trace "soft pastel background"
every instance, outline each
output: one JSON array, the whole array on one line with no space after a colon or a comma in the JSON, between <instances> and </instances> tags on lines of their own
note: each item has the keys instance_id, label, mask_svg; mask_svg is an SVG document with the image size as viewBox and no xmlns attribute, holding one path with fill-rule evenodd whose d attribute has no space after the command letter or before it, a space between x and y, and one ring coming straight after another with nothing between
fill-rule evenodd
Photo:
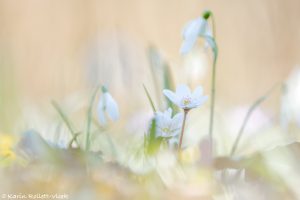
<instances>
[{"instance_id":1,"label":"soft pastel background","mask_svg":"<svg viewBox=\"0 0 300 200\"><path fill-rule=\"evenodd\" d=\"M198 16L205 9L210 9L215 13L217 28L217 39L220 50L220 55L218 63L218 101L229 106L240 104L247 104L264 93L277 82L285 79L295 65L299 63L299 51L300 29L298 24L300 1L294 0L253 0L249 1L231 0L224 1L184 0L153 0L149 1L133 0L122 1L118 0L93 0L89 1L75 0L52 1L27 0L23 1L13 0L0 0L0 53L1 65L0 69L1 113L0 124L2 131L9 131L8 121L16 117L18 109L17 103L24 100L34 103L46 102L50 99L55 99L64 97L85 88L91 79L95 82L112 84L123 89L136 88L141 89L140 84L148 81L149 73L147 64L146 49L149 45L155 45L171 66L174 74L182 83L190 78L188 73L177 75L182 70L185 58L179 55L179 50L181 42L181 30L187 21ZM90 77L88 71L90 67L87 61L89 52L97 39L99 43L97 46L99 54L99 78L95 80ZM209 88L209 71L203 76L197 69L194 73L200 73L198 83L204 84L207 92ZM271 98L267 106L275 113L279 98ZM111 74L107 81L107 73Z\"/></svg>"},{"instance_id":2,"label":"soft pastel background","mask_svg":"<svg viewBox=\"0 0 300 200\"><path fill-rule=\"evenodd\" d=\"M138 175L146 170L144 161L130 157L137 146L142 146L141 138L148 126L148 121L151 116L151 109L141 84L146 85L155 100L155 104L163 108L161 89L154 80L149 61L149 48L156 49L162 58L170 67L175 84L184 83L194 88L198 85L203 85L205 94L210 94L211 54L209 49L202 49L199 44L189 55L183 56L179 54L182 39L181 32L185 24L190 20L200 16L204 9L209 9L214 13L216 25L216 38L219 48L219 56L217 64L217 92L215 133L218 155L227 156L249 106L277 83L277 86L264 103L253 113L237 152L237 156L246 156L239 160L234 160L240 168L246 168L249 185L239 184L238 193L249 194L248 199L263 199L262 192L270 199L290 199L300 197L298 187L300 178L298 162L294 162L299 155L299 144L300 105L297 100L300 94L300 71L296 69L300 61L300 25L300 0L114 0L0 0L0 155L8 154L21 170L17 172L10 168L0 171L0 187L3 191L14 188L17 182L23 191L40 191L44 189L65 192L67 187L72 192L80 194L76 199L83 199L88 195L108 193L107 199L119 199L125 196L132 200L132 195L138 199L145 194L149 194L149 199L167 199L191 197L197 199L215 192L208 181L207 169L197 162L206 158L204 139L207 133L209 103L194 111L189 116L185 141L191 148L186 150L184 160L186 165L184 170L175 165L174 155L165 154L159 155L158 161L163 161L156 175L150 174L150 184ZM49 161L39 149L34 152L42 156L37 165L16 159L17 155L12 150L25 131L34 129L45 139L59 146L61 141L65 145L71 136L51 104L51 100L56 100L74 123L81 130L85 130L86 110L88 102L94 88L100 84L106 85L119 104L122 118L106 130L96 136L94 148L103 151L109 164L90 170L95 172L92 181L85 176L85 163L79 167L80 173L76 176L78 168L65 163L80 162L73 150L67 151L58 167L49 172L48 168L43 165ZM111 150L110 137L116 146L117 156ZM237 192L234 188L224 186L229 194ZM290 80L284 88L280 86L289 76ZM284 97L281 96L287 87L290 93ZM155 69L158 76L163 74L162 69ZM35 138L34 134L30 131L26 137ZM226 158L221 167L228 168ZM182 178L183 170L187 179ZM44 173L49 175L46 180ZM59 152L59 156L65 153Z\"/></svg>"}]
</instances>

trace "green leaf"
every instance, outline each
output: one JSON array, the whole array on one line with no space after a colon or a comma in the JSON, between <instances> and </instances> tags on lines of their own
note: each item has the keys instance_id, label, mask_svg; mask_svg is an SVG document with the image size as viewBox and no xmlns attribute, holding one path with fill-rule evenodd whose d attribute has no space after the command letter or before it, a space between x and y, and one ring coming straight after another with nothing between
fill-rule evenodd
<instances>
[{"instance_id":1,"label":"green leaf","mask_svg":"<svg viewBox=\"0 0 300 200\"><path fill-rule=\"evenodd\" d=\"M113 139L110 135L105 133L105 129L102 127L100 125L96 119L93 119L94 126L95 124L99 132L105 136L109 144L111 152L112 152L113 156L117 157L118 153L117 154L117 149Z\"/></svg>"},{"instance_id":2,"label":"green leaf","mask_svg":"<svg viewBox=\"0 0 300 200\"><path fill-rule=\"evenodd\" d=\"M77 136L75 136L79 133L75 131L73 127L73 126L69 120L67 116L63 111L59 105L58 103L53 100L52 101L51 103L60 116L67 127L72 135L72 138L74 138L74 140L77 144L79 148L80 147L79 142L77 140Z\"/></svg>"},{"instance_id":3,"label":"green leaf","mask_svg":"<svg viewBox=\"0 0 300 200\"><path fill-rule=\"evenodd\" d=\"M156 48L152 46L151 45L148 49L148 57L150 65L150 69L154 86L156 99L158 103L158 107L162 107L161 100L162 100L162 96L161 92L162 88L162 81L163 77L160 75L162 74L161 72L163 68L163 62L164 62L161 56Z\"/></svg>"},{"instance_id":4,"label":"green leaf","mask_svg":"<svg viewBox=\"0 0 300 200\"><path fill-rule=\"evenodd\" d=\"M87 113L87 121L86 138L86 151L89 151L90 145L90 132L92 120L93 111L93 107L96 96L99 89L99 85L95 90L91 97Z\"/></svg>"},{"instance_id":5,"label":"green leaf","mask_svg":"<svg viewBox=\"0 0 300 200\"><path fill-rule=\"evenodd\" d=\"M148 135L145 135L146 141L145 139L146 149L146 153L150 155L157 153L160 148L161 145L165 139L166 138L161 137L157 137L156 134L156 120L154 117L151 122L151 125L149 130Z\"/></svg>"},{"instance_id":6,"label":"green leaf","mask_svg":"<svg viewBox=\"0 0 300 200\"><path fill-rule=\"evenodd\" d=\"M240 129L238 133L238 135L232 147L230 155L232 156L235 152L237 148L242 135L251 116L254 110L260 106L270 95L278 85L279 84L275 84L267 93L260 97L256 100L254 102L249 108L247 113L244 119Z\"/></svg>"},{"instance_id":7,"label":"green leaf","mask_svg":"<svg viewBox=\"0 0 300 200\"><path fill-rule=\"evenodd\" d=\"M147 89L143 83L143 87L148 99L152 109L154 113L156 113L156 109L153 101Z\"/></svg>"},{"instance_id":8,"label":"green leaf","mask_svg":"<svg viewBox=\"0 0 300 200\"><path fill-rule=\"evenodd\" d=\"M213 52L214 56L214 63L217 59L218 55L218 47L216 42L214 38L210 36L206 35L203 36L211 48Z\"/></svg>"},{"instance_id":9,"label":"green leaf","mask_svg":"<svg viewBox=\"0 0 300 200\"><path fill-rule=\"evenodd\" d=\"M166 63L163 67L164 71L163 71L164 89L174 90L175 89L173 80L172 75L170 69L170 68ZM178 111L177 105L176 107L165 95L165 99L167 103L168 108L169 107L172 108L174 114L178 113L179 109Z\"/></svg>"}]
</instances>

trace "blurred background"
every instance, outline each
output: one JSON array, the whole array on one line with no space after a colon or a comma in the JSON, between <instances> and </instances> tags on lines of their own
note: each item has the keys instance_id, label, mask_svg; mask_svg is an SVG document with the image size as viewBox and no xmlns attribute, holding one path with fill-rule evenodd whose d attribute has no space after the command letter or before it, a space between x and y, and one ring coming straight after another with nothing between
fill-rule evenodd
<instances>
[{"instance_id":1,"label":"blurred background","mask_svg":"<svg viewBox=\"0 0 300 200\"><path fill-rule=\"evenodd\" d=\"M0 192L14 191L21 192L65 192L79 199L213 199L283 199L300 199L299 185L300 177L298 160L300 153L300 48L300 0L116 0L0 0L0 181ZM207 8L214 13L216 28L216 40L218 45L216 109L214 129L214 156L210 151L207 135L209 119L209 102L189 113L183 143L182 155L166 150L149 154L147 144L150 120L153 114L143 88L145 84L159 111L167 108L161 91L168 85L186 84L193 89L199 85L203 86L205 95L210 96L212 57L211 50L200 45L201 39L191 53L183 56L179 52L182 41L182 28L191 20L201 15ZM89 103L95 87L104 84L119 104L120 120L103 125L98 122L96 115L96 104L101 93L97 92L95 104ZM276 85L265 101L253 111L243 135L235 154L229 154L248 110L256 99L264 95ZM87 149L85 140L90 132L91 149ZM77 136L79 148L74 148ZM87 116L89 104L92 110Z\"/></svg>"},{"instance_id":2,"label":"blurred background","mask_svg":"<svg viewBox=\"0 0 300 200\"><path fill-rule=\"evenodd\" d=\"M185 24L190 20L198 16L206 9L212 10L216 20L216 36L219 47L219 52L217 86L217 106L230 108L241 105L249 105L258 97L262 95L275 84L286 79L294 67L299 63L300 55L300 28L298 20L300 16L300 1L296 0L242 0L228 0L224 1L214 0L207 1L203 0L125 0L66 0L60 1L54 0L28 0L24 1L14 0L0 0L0 132L14 132L12 124L19 118L23 106L27 104L46 106L51 107L49 102L53 99L60 100L66 97L71 96L99 84L106 84L114 95L121 105L125 104L143 107L148 106L142 87L143 82L152 90L152 82L147 53L149 46L155 47L170 67L176 83L188 83L192 86L199 85L204 85L205 91L209 94L211 61L202 50L195 50L191 56L180 56L179 51L181 43L181 31ZM279 110L280 92L278 91L263 106L272 114L278 114Z\"/></svg>"}]
</instances>

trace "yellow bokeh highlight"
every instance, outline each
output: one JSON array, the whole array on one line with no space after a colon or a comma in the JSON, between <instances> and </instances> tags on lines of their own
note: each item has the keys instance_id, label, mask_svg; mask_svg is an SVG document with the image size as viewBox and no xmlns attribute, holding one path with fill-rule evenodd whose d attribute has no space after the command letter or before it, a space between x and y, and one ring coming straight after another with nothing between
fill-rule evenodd
<instances>
[{"instance_id":1,"label":"yellow bokeh highlight","mask_svg":"<svg viewBox=\"0 0 300 200\"><path fill-rule=\"evenodd\" d=\"M0 134L0 163L9 161L10 162L15 160L16 156L15 152L13 150L13 146L14 146L16 142L16 138L13 136L9 134Z\"/></svg>"}]
</instances>

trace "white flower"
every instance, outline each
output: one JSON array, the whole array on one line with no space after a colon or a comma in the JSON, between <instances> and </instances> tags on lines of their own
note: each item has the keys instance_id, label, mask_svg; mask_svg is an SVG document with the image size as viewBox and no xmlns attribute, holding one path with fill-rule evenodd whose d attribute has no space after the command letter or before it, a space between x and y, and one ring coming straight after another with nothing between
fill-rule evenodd
<instances>
[{"instance_id":1,"label":"white flower","mask_svg":"<svg viewBox=\"0 0 300 200\"><path fill-rule=\"evenodd\" d=\"M198 107L199 106L203 104L208 98L208 96L204 96L202 95L203 93L202 87L200 86L195 89L193 93L191 93L190 88L185 85L178 85L175 93L167 89L163 90L164 95L168 97L168 99L181 108L187 110Z\"/></svg>"},{"instance_id":2,"label":"white flower","mask_svg":"<svg viewBox=\"0 0 300 200\"><path fill-rule=\"evenodd\" d=\"M192 49L196 42L199 36L200 37L204 37L206 38L207 36L212 37L212 34L208 24L207 20L202 17L199 17L189 22L184 28L182 33L183 37L184 40L180 50L181 53L184 54L188 52ZM206 39L206 43L210 43L210 40Z\"/></svg>"},{"instance_id":3,"label":"white flower","mask_svg":"<svg viewBox=\"0 0 300 200\"><path fill-rule=\"evenodd\" d=\"M103 94L100 99L98 105L98 110L97 108L99 121L103 124L105 124L107 120L106 119L107 115L111 120L116 121L119 117L119 110L118 105L111 95L108 92L104 87L103 90Z\"/></svg>"},{"instance_id":4,"label":"white flower","mask_svg":"<svg viewBox=\"0 0 300 200\"><path fill-rule=\"evenodd\" d=\"M164 112L157 112L155 117L156 121L156 136L165 137L171 137L175 136L179 134L181 129L183 118L183 114L181 113L176 114L173 118L172 115L172 109L170 108Z\"/></svg>"},{"instance_id":5,"label":"white flower","mask_svg":"<svg viewBox=\"0 0 300 200\"><path fill-rule=\"evenodd\" d=\"M297 123L299 127L300 125L300 100L299 102L300 96L300 67L296 66L289 76L289 77L285 84L283 95L281 98L281 125L285 128L286 128L292 123Z\"/></svg>"},{"instance_id":6,"label":"white flower","mask_svg":"<svg viewBox=\"0 0 300 200\"><path fill-rule=\"evenodd\" d=\"M245 169L237 169L231 168L227 168L225 169L216 171L215 174L214 173L216 179L221 182L225 182L227 183L236 181L239 182L244 182L245 180Z\"/></svg>"}]
</instances>

